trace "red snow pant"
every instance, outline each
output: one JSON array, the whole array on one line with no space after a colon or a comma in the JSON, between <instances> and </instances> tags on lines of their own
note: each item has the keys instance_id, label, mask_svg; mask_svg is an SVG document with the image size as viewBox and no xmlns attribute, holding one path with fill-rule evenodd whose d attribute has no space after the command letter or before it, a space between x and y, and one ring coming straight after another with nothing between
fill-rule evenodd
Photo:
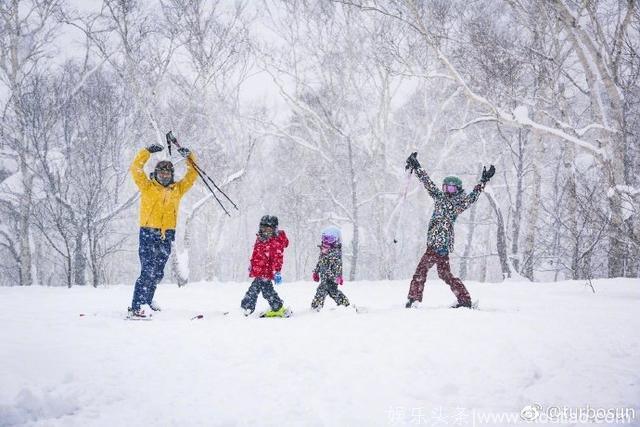
<instances>
[{"instance_id":1,"label":"red snow pant","mask_svg":"<svg viewBox=\"0 0 640 427\"><path fill-rule=\"evenodd\" d=\"M452 291L460 304L470 304L471 300L470 296L462 281L451 273L448 254L443 256L438 254L433 250L428 248L418 264L415 273L411 282L408 298L413 300L422 301L424 287L428 271L435 264L437 264L437 271L440 278L449 285Z\"/></svg>"}]
</instances>

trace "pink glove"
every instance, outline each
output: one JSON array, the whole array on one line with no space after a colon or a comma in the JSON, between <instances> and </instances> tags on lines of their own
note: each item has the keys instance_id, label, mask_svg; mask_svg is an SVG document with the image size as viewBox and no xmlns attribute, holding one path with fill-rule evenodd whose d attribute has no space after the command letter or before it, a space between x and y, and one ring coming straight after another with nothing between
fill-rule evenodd
<instances>
[{"instance_id":1,"label":"pink glove","mask_svg":"<svg viewBox=\"0 0 640 427\"><path fill-rule=\"evenodd\" d=\"M312 277L313 281L318 282L320 279L319 274L317 272L313 272L313 276Z\"/></svg>"},{"instance_id":2,"label":"pink glove","mask_svg":"<svg viewBox=\"0 0 640 427\"><path fill-rule=\"evenodd\" d=\"M337 276L335 280L338 285L343 285L344 281L342 276Z\"/></svg>"}]
</instances>

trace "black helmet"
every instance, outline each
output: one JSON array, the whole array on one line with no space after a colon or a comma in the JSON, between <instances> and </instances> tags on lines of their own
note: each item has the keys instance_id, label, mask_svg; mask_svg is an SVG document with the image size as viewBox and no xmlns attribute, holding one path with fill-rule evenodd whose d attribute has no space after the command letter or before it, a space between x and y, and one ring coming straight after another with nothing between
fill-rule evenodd
<instances>
[{"instance_id":1,"label":"black helmet","mask_svg":"<svg viewBox=\"0 0 640 427\"><path fill-rule=\"evenodd\" d=\"M167 186L174 182L174 167L172 162L168 160L162 160L156 164L153 175L156 180L163 186ZM159 179L159 171L167 171L171 173L171 177L169 181L164 181L164 182Z\"/></svg>"},{"instance_id":2,"label":"black helmet","mask_svg":"<svg viewBox=\"0 0 640 427\"><path fill-rule=\"evenodd\" d=\"M259 226L266 226L274 228L274 229L278 227L278 217L269 215L265 215L261 218Z\"/></svg>"},{"instance_id":3,"label":"black helmet","mask_svg":"<svg viewBox=\"0 0 640 427\"><path fill-rule=\"evenodd\" d=\"M170 171L172 174L174 171L174 167L172 162L168 160L162 160L156 164L155 171L161 171L159 170Z\"/></svg>"}]
</instances>

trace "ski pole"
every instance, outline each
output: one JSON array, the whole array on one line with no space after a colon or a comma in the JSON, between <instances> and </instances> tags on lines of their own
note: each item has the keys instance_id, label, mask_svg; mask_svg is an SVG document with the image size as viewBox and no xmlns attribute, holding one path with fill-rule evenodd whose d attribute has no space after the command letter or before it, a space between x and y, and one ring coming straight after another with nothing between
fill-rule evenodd
<instances>
[{"instance_id":1,"label":"ski pole","mask_svg":"<svg viewBox=\"0 0 640 427\"><path fill-rule=\"evenodd\" d=\"M191 159L188 159L194 167L202 173L221 194L233 205L236 210L240 210L237 206L226 194L213 180L196 162ZM169 143L173 143L175 145L179 148L182 148L175 137L172 133L172 131L169 131L166 136Z\"/></svg>"},{"instance_id":2,"label":"ski pole","mask_svg":"<svg viewBox=\"0 0 640 427\"><path fill-rule=\"evenodd\" d=\"M226 209L209 184L205 178L205 175L209 180L219 192L223 194L227 200L229 200L236 209L236 210L240 210L237 206L215 183L197 164L194 160L188 157L185 157L186 159L191 165L201 178L203 182L217 202L228 216L231 216L227 209ZM166 139L169 147L170 147L172 143L181 149L181 146L170 130L166 135Z\"/></svg>"},{"instance_id":3,"label":"ski pole","mask_svg":"<svg viewBox=\"0 0 640 427\"><path fill-rule=\"evenodd\" d=\"M200 171L213 185L234 207L236 210L240 210L239 209L235 203L228 197L224 191L220 189L214 181L207 175L205 171L192 161L191 161L194 166L195 167L200 170Z\"/></svg>"},{"instance_id":4,"label":"ski pole","mask_svg":"<svg viewBox=\"0 0 640 427\"><path fill-rule=\"evenodd\" d=\"M198 168L196 167L194 161L189 158L186 159L191 162L191 164L198 175L199 175L203 182L210 192L220 206L229 217L231 217L230 213L228 211L224 206L220 200L216 195L214 191L209 185Z\"/></svg>"}]
</instances>

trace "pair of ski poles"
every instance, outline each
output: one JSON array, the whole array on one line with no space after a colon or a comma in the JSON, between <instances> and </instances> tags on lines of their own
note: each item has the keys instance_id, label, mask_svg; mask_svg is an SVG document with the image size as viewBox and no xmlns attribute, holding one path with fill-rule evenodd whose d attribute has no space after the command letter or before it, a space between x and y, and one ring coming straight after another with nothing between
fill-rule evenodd
<instances>
[{"instance_id":1,"label":"pair of ski poles","mask_svg":"<svg viewBox=\"0 0 640 427\"><path fill-rule=\"evenodd\" d=\"M208 175L194 160L187 156L184 157L191 165L195 170L203 182L217 202L228 216L230 217L230 214L209 184L209 181L216 190L220 192L233 206L236 210L240 210L237 206L219 187ZM171 155L171 148L172 144L179 148L182 148L175 137L170 130L166 135L166 139L170 157Z\"/></svg>"}]
</instances>

